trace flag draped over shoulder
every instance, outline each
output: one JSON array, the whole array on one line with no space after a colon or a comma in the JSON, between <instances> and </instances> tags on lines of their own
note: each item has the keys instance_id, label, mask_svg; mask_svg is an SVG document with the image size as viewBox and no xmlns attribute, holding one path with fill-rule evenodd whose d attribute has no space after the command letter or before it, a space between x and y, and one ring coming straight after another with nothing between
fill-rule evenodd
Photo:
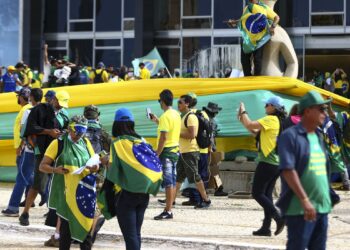
<instances>
[{"instance_id":1,"label":"flag draped over shoulder","mask_svg":"<svg viewBox=\"0 0 350 250\"><path fill-rule=\"evenodd\" d=\"M163 68L167 67L166 66L156 47L145 56L140 58L133 59L132 63L134 70L134 72L136 76L139 76L139 63L144 63L146 68L150 71L151 75L152 76L158 73L159 69Z\"/></svg>"},{"instance_id":2,"label":"flag draped over shoulder","mask_svg":"<svg viewBox=\"0 0 350 250\"><path fill-rule=\"evenodd\" d=\"M341 138L336 138L338 137L336 131L335 126L332 120L327 116L324 123L323 127L322 127L325 140L325 144L328 152L331 165L331 172L343 172L345 169L345 167L342 155L341 148Z\"/></svg>"},{"instance_id":3,"label":"flag draped over shoulder","mask_svg":"<svg viewBox=\"0 0 350 250\"><path fill-rule=\"evenodd\" d=\"M267 16L265 14L268 7L264 4L259 2L259 4L253 4L249 3L245 9L239 23L238 22L238 27L242 35L243 41L243 49L244 53L251 53L265 44L270 40L271 36L269 32L269 22Z\"/></svg>"},{"instance_id":4,"label":"flag draped over shoulder","mask_svg":"<svg viewBox=\"0 0 350 250\"><path fill-rule=\"evenodd\" d=\"M63 166L69 170L69 173L64 175L58 174L54 174L50 190L49 203L49 207L56 210L57 214L68 221L72 238L81 242L83 242L91 229L95 212L96 204L96 176L92 175L89 170L85 169L81 174L72 174L73 171L85 165L93 152L88 152L85 141L81 139L76 143L71 142L66 135L63 138L63 149L62 154L56 159L56 166Z\"/></svg>"},{"instance_id":5,"label":"flag draped over shoulder","mask_svg":"<svg viewBox=\"0 0 350 250\"><path fill-rule=\"evenodd\" d=\"M149 144L145 143L143 140L128 136L119 136L114 142L111 147L111 165L107 171L106 178L123 189L135 193L147 193L155 195L158 193L162 180L162 165L158 157Z\"/></svg>"}]
</instances>

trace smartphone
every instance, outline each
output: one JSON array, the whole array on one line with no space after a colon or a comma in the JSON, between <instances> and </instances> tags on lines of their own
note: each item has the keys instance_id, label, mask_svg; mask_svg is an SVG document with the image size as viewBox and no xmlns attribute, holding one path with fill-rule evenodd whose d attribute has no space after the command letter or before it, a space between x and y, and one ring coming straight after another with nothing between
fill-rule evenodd
<instances>
[{"instance_id":1,"label":"smartphone","mask_svg":"<svg viewBox=\"0 0 350 250\"><path fill-rule=\"evenodd\" d=\"M150 108L146 108L146 116L148 119L152 119L153 116L152 115L151 109Z\"/></svg>"}]
</instances>

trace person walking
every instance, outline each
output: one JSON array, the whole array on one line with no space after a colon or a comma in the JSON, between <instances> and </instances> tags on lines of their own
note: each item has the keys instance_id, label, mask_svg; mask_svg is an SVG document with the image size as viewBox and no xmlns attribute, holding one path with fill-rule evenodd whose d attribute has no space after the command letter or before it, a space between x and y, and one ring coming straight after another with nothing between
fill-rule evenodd
<instances>
[{"instance_id":1,"label":"person walking","mask_svg":"<svg viewBox=\"0 0 350 250\"><path fill-rule=\"evenodd\" d=\"M179 144L181 124L181 118L179 113L172 108L173 102L173 94L170 90L166 89L159 94L159 104L164 112L158 120L157 115L151 114L152 121L158 124L157 135L158 133L157 144L157 148L156 152L162 162L163 180L162 186L165 190L166 197L165 201L161 200L159 202L163 204L165 203L165 208L162 213L154 217L155 220L169 219L173 219L172 206L175 198L176 186L176 165L179 155Z\"/></svg>"},{"instance_id":2,"label":"person walking","mask_svg":"<svg viewBox=\"0 0 350 250\"><path fill-rule=\"evenodd\" d=\"M287 250L296 250L313 249L322 250L326 249L326 245L328 224L328 214L331 210L330 184L329 183L326 150L323 139L317 128L323 124L326 117L327 105L332 99L324 100L318 92L312 90L303 96L299 103L299 112L302 116L301 122L283 132L278 141L280 162L279 167L281 171L282 181L282 190L280 198L277 204L285 216L288 231Z\"/></svg>"},{"instance_id":3,"label":"person walking","mask_svg":"<svg viewBox=\"0 0 350 250\"><path fill-rule=\"evenodd\" d=\"M283 100L277 96L271 96L265 103L265 108L266 116L256 121L251 121L245 108L245 104L241 102L238 113L238 117L245 128L257 135L258 149L258 164L254 176L252 190L252 196L264 210L264 219L261 228L256 231L253 231L253 235L258 236L271 236L271 222L273 217L276 223L276 229L274 234L277 235L281 233L285 224L283 219L278 209L274 205L272 195L276 181L279 176L278 164L279 162L277 151L277 138L282 130L283 121L286 117L283 104Z\"/></svg>"}]
</instances>

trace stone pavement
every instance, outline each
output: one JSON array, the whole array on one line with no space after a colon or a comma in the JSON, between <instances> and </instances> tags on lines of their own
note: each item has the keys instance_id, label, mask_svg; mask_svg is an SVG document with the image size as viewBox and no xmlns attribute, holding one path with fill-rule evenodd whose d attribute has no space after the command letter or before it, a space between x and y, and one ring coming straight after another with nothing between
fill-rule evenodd
<instances>
[{"instance_id":1,"label":"stone pavement","mask_svg":"<svg viewBox=\"0 0 350 250\"><path fill-rule=\"evenodd\" d=\"M152 218L162 211L162 207L156 203L158 198L163 198L165 194L159 194L158 197L151 197L149 207L146 211L144 223L142 229L143 249L284 249L286 238L286 229L279 236L265 237L252 236L252 231L260 228L263 212L253 199L229 199L225 197L217 197L211 196L212 206L206 210L196 210L191 207L186 207L179 205L186 198L180 197L176 199L177 204L174 210L174 220L156 221ZM12 234L22 235L23 239L33 237L33 241L30 245L30 240L24 241L29 243L21 243L20 249L35 249L43 247L43 239L52 233L52 229L42 225L44 221L43 215L47 208L38 206L30 210L30 227L19 226L18 218L0 217L0 234L9 233L9 238L0 236L0 250L15 246L16 238L10 237ZM339 250L350 249L350 192L339 191L342 201L329 216L329 227L327 249L335 249ZM95 249L119 249L123 248L121 233L116 218L106 222L96 243ZM6 208L12 189L10 184L0 184L0 209ZM34 237L40 235L40 240Z\"/></svg>"}]
</instances>

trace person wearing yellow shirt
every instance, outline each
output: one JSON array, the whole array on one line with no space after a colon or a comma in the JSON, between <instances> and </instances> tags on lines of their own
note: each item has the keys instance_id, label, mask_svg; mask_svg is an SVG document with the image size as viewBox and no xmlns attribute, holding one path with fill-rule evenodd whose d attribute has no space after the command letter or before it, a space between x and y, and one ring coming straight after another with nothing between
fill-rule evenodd
<instances>
[{"instance_id":1,"label":"person wearing yellow shirt","mask_svg":"<svg viewBox=\"0 0 350 250\"><path fill-rule=\"evenodd\" d=\"M29 160L33 161L33 153L31 157L29 157L24 153L24 149L25 143L20 139L21 125L22 118L24 114L31 106L28 102L29 101L30 89L28 88L23 88L17 92L17 102L22 107L15 119L14 126L14 146L16 150L16 162L18 173L16 179L16 183L9 202L8 208L1 211L4 216L15 217L19 217L19 204L24 191L25 187L29 185L31 173L27 173L26 168L30 169L29 166L25 165Z\"/></svg>"},{"instance_id":2,"label":"person wearing yellow shirt","mask_svg":"<svg viewBox=\"0 0 350 250\"><path fill-rule=\"evenodd\" d=\"M15 67L19 74L19 77L22 82L22 85L28 87L32 87L33 72L32 71L27 65L21 62L20 62L16 64Z\"/></svg>"},{"instance_id":3,"label":"person wearing yellow shirt","mask_svg":"<svg viewBox=\"0 0 350 250\"><path fill-rule=\"evenodd\" d=\"M264 211L264 219L261 228L251 233L256 236L271 236L271 222L273 218L276 223L276 230L274 234L277 235L281 233L284 227L285 223L279 211L273 203L272 194L276 181L280 174L279 167L279 159L277 149L277 139L281 131L281 127L286 117L286 113L284 109L283 99L277 96L273 96L265 101L265 108L266 116L256 121L251 121L245 108L244 103L241 103L237 114L240 121L245 128L257 135L258 145L258 164L254 176L252 188L252 196L263 209Z\"/></svg>"},{"instance_id":4,"label":"person wearing yellow shirt","mask_svg":"<svg viewBox=\"0 0 350 250\"><path fill-rule=\"evenodd\" d=\"M107 71L105 70L105 66L103 62L99 62L95 70L92 70L89 77L90 79L90 83L105 83L109 81L109 75Z\"/></svg>"},{"instance_id":5,"label":"person wearing yellow shirt","mask_svg":"<svg viewBox=\"0 0 350 250\"><path fill-rule=\"evenodd\" d=\"M156 152L162 162L163 178L162 188L165 188L166 198L165 200L158 200L158 202L164 205L165 202L165 208L162 213L154 217L155 220L169 219L173 219L172 207L175 196L176 188L176 164L178 160L179 152L179 144L181 125L181 118L179 113L172 108L173 102L173 93L168 89L164 89L159 95L160 99L158 101L164 113L158 118L155 114L150 114L152 121L158 124L157 135L157 148Z\"/></svg>"},{"instance_id":6,"label":"person wearing yellow shirt","mask_svg":"<svg viewBox=\"0 0 350 250\"><path fill-rule=\"evenodd\" d=\"M196 115L191 112L190 108L192 101L192 97L188 95L182 95L178 101L178 110L180 111L182 119L181 120L181 128L179 145L180 151L180 156L176 166L177 173L176 184L176 192L180 189L181 185L187 177L189 184L195 183L196 187L199 192L202 199L201 203L196 205L195 208L199 209L203 208L207 208L210 206L211 202L207 194L201 177L198 171L198 161L200 157L199 147L197 143L196 138L198 131L198 119Z\"/></svg>"},{"instance_id":7,"label":"person wearing yellow shirt","mask_svg":"<svg viewBox=\"0 0 350 250\"><path fill-rule=\"evenodd\" d=\"M139 66L140 69L139 74L139 79L149 79L151 78L151 74L149 70L146 68L144 63L140 63Z\"/></svg>"}]
</instances>

